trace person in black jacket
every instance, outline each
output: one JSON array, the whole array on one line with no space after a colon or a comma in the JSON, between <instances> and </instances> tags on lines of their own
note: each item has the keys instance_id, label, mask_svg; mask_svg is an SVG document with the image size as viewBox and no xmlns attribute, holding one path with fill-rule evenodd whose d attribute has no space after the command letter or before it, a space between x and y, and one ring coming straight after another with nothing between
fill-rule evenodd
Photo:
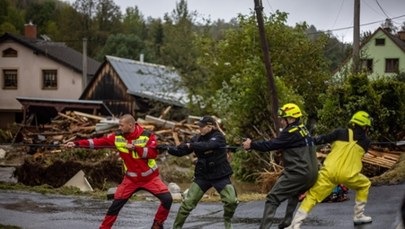
<instances>
[{"instance_id":1,"label":"person in black jacket","mask_svg":"<svg viewBox=\"0 0 405 229\"><path fill-rule=\"evenodd\" d=\"M193 137L190 142L180 144L176 147L168 147L168 153L175 156L183 156L194 152L197 157L195 168L194 180L189 189L178 211L176 218L174 222L173 229L182 228L187 217L201 199L206 191L212 187L214 187L220 195L221 200L224 204L224 223L226 229L232 228L231 220L233 216L238 203L236 192L234 187L231 182L230 178L233 172L227 157L225 136L218 130L216 122L211 116L204 116L199 120L198 124L200 128L200 134Z\"/></svg>"},{"instance_id":2,"label":"person in black jacket","mask_svg":"<svg viewBox=\"0 0 405 229\"><path fill-rule=\"evenodd\" d=\"M260 229L267 229L271 227L275 213L278 207L283 201L288 200L286 212L284 219L279 225L279 228L287 228L291 223L293 218L293 214L299 201L299 196L310 188L316 182L318 171L318 164L315 152L315 146L312 138L306 127L299 122L302 115L300 108L295 104L291 103L287 103L279 109L278 115L281 119L281 123L284 128L277 138L272 139L269 141L258 141L252 142L251 138L243 142L243 148L247 150L251 149L266 152L281 149L284 163L284 170L268 194L266 200Z\"/></svg>"}]
</instances>

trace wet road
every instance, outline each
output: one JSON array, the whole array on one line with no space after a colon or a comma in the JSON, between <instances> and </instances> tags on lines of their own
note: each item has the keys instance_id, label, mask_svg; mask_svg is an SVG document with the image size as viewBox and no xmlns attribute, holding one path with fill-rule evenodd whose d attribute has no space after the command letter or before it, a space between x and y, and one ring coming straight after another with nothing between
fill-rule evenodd
<instances>
[{"instance_id":1,"label":"wet road","mask_svg":"<svg viewBox=\"0 0 405 229\"><path fill-rule=\"evenodd\" d=\"M39 194L16 191L8 191L0 190L0 223L6 225L16 225L24 228L45 229L97 228L111 202L102 200L96 200L85 197L77 197ZM344 229L348 228L367 229L395 229L399 222L399 208L405 193L405 184L400 185L372 187L366 213L373 217L373 223L362 226L354 227L352 222L354 191L349 191L350 200L339 203L326 203L318 204L304 223L302 229L312 228L319 229ZM152 197L152 201L127 203L121 212L114 228L128 229L132 228L150 228L158 203ZM201 228L208 229L223 228L222 219L222 205L218 203L200 203L187 220L184 228ZM243 229L258 228L264 205L264 201L242 202L238 207L234 219L234 229ZM168 219L164 225L170 229L180 204L174 203ZM284 213L285 203L282 203L276 215L277 222L281 219ZM278 228L276 224L271 228Z\"/></svg>"}]
</instances>

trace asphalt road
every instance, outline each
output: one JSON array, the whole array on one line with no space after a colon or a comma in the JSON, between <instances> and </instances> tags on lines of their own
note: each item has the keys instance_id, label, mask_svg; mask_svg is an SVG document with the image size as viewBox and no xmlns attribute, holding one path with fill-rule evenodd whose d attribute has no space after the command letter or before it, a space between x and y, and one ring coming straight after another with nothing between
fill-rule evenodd
<instances>
[{"instance_id":1,"label":"asphalt road","mask_svg":"<svg viewBox=\"0 0 405 229\"><path fill-rule=\"evenodd\" d=\"M10 191L0 190L0 224L7 225L15 225L23 228L46 229L97 228L102 220L105 213L111 202L102 200L94 200L90 198L40 194L16 191ZM302 228L307 229L311 228L320 229L344 229L348 228L367 229L395 229L399 223L399 209L405 195L405 184L390 186L371 187L368 205L365 212L373 218L373 224L354 227L352 221L354 198L354 191L349 191L350 200L338 203L322 203L317 205L304 223ZM114 228L128 229L132 228L150 228L158 203L153 197L151 201L129 202L122 210ZM223 228L222 219L223 212L221 203L200 203L187 220L184 228L202 229L210 229ZM264 205L263 201L241 202L234 216L234 229L243 229L258 228ZM169 217L165 224L165 228L171 228L174 219L180 203L175 203L172 207ZM276 223L281 220L285 210L285 203L282 203L276 215ZM276 224L271 228L278 228Z\"/></svg>"}]
</instances>

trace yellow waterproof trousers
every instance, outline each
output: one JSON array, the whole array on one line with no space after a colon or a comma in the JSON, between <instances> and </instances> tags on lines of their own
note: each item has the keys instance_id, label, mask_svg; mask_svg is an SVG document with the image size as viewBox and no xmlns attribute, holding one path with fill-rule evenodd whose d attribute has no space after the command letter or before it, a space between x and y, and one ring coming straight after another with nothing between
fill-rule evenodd
<instances>
[{"instance_id":1,"label":"yellow waterproof trousers","mask_svg":"<svg viewBox=\"0 0 405 229\"><path fill-rule=\"evenodd\" d=\"M324 163L324 167L320 171L316 183L308 192L299 208L308 214L316 204L324 200L338 184L342 184L356 192L356 202L367 202L369 189L371 183L367 177L360 173L362 166L361 159L365 152L353 139L353 133L351 129L349 129L349 141L337 141L333 143L331 152L327 157Z\"/></svg>"}]
</instances>

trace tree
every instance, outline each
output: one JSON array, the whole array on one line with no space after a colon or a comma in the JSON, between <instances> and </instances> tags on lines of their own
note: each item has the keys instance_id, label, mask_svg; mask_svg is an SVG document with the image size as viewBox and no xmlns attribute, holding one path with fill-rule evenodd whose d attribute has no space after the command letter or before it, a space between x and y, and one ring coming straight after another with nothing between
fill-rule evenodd
<instances>
[{"instance_id":1,"label":"tree","mask_svg":"<svg viewBox=\"0 0 405 229\"><path fill-rule=\"evenodd\" d=\"M51 0L47 0L43 3L38 3L34 2L28 5L27 11L25 16L25 20L28 22L32 21L31 22L37 25L38 31L40 33L45 33L46 26L48 22L49 21L54 17L54 13L56 9L56 6L55 1Z\"/></svg>"},{"instance_id":2,"label":"tree","mask_svg":"<svg viewBox=\"0 0 405 229\"><path fill-rule=\"evenodd\" d=\"M317 125L317 133L325 133L337 127L345 127L350 118L356 111L361 110L368 112L373 119L372 130L371 136L374 141L382 141L401 139L405 136L403 128L405 125L405 102L403 99L405 96L405 83L395 79L383 78L373 81L368 79L366 74L361 73L356 75L351 75L347 77L343 84L335 84L330 86L325 94L320 95L323 106L319 111L319 121Z\"/></svg>"},{"instance_id":3,"label":"tree","mask_svg":"<svg viewBox=\"0 0 405 229\"><path fill-rule=\"evenodd\" d=\"M202 99L205 113L215 114L222 118L229 142L240 142L242 137L250 137L256 139L270 138L275 137L272 128L273 121L270 114L272 110L269 103L271 96L267 87L265 70L262 59L262 51L260 47L255 16L244 16L240 15L238 19L238 29L230 29L225 32L223 39L215 40L207 34L198 36L195 43L200 53L197 60L203 74L193 86L193 91L198 92L198 97ZM305 116L316 117L316 109L321 106L317 97L320 92L326 91L325 82L329 79L327 66L323 53L325 43L324 39L312 41L306 36L305 25L297 25L294 29L286 25L287 14L278 12L265 20L266 36L268 40L277 90L280 103L293 102L298 104L306 114ZM245 178L250 174L250 179L254 179L253 173L261 171L263 167L268 168L268 155L253 155L249 156L236 154L234 158L236 162L240 159L250 161L255 164L247 163L235 164L235 172L239 178Z\"/></svg>"},{"instance_id":4,"label":"tree","mask_svg":"<svg viewBox=\"0 0 405 229\"><path fill-rule=\"evenodd\" d=\"M126 9L126 13L123 18L123 26L122 24L123 29L123 33L128 34L132 33L136 35L142 39L146 39L147 34L147 30L145 21L142 15L137 6L135 7L129 7Z\"/></svg>"},{"instance_id":5,"label":"tree","mask_svg":"<svg viewBox=\"0 0 405 229\"><path fill-rule=\"evenodd\" d=\"M138 59L140 55L145 53L145 45L143 41L137 36L133 34L128 35L122 34L116 34L109 36L104 47L99 51L97 58L100 61L102 61L105 55L109 55L116 56L124 58L133 59Z\"/></svg>"},{"instance_id":6,"label":"tree","mask_svg":"<svg viewBox=\"0 0 405 229\"><path fill-rule=\"evenodd\" d=\"M182 78L182 84L190 90L190 100L194 99L193 95L199 94L194 89L193 85L198 84L203 78L197 63L198 50L194 44L196 34L193 28L193 20L195 13L189 13L186 0L182 0L178 3L176 3L176 9L172 11L171 17L167 13L164 18L163 30L164 34L163 40L163 44L160 50L163 63L174 67L178 71Z\"/></svg>"}]
</instances>

